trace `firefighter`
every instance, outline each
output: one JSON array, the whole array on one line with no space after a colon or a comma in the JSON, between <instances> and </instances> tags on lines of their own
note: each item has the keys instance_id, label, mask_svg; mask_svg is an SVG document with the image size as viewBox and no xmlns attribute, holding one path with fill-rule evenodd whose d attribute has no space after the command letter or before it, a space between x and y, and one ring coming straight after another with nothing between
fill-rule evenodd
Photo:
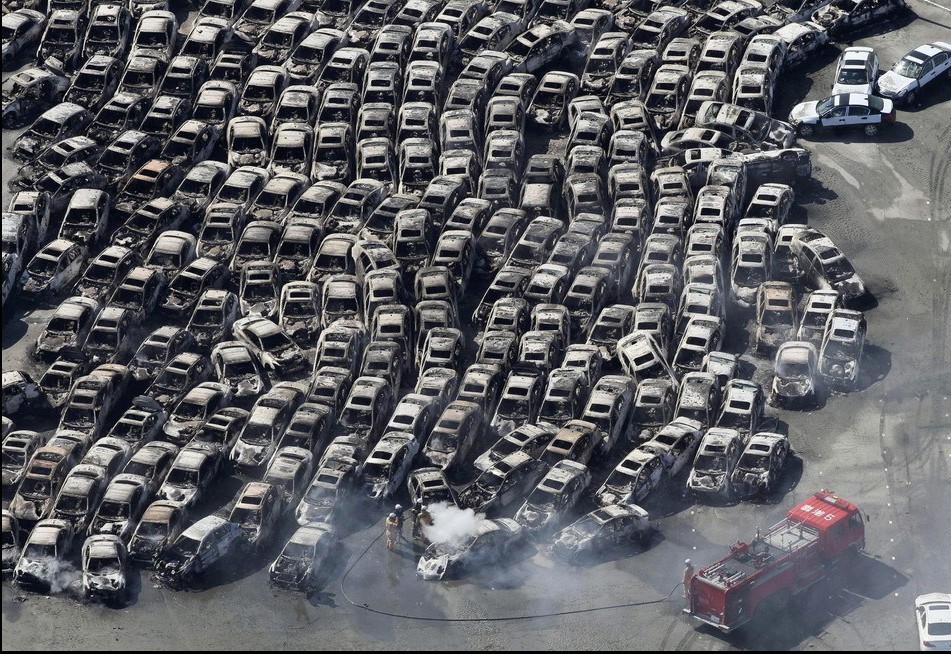
<instances>
[{"instance_id":1,"label":"firefighter","mask_svg":"<svg viewBox=\"0 0 951 654\"><path fill-rule=\"evenodd\" d=\"M420 521L420 514L422 511L422 504L420 500L417 500L414 505L411 511L413 524L412 529L412 536L413 540L420 540L422 533L422 527Z\"/></svg>"},{"instance_id":2,"label":"firefighter","mask_svg":"<svg viewBox=\"0 0 951 654\"><path fill-rule=\"evenodd\" d=\"M682 581L684 588L683 594L688 607L690 602L690 582L694 573L694 568L691 559L687 558L684 563L684 569Z\"/></svg>"},{"instance_id":3,"label":"firefighter","mask_svg":"<svg viewBox=\"0 0 951 654\"><path fill-rule=\"evenodd\" d=\"M402 540L403 538L403 528L404 522L403 509L400 504L396 504L394 510L397 517L399 532L399 539Z\"/></svg>"},{"instance_id":4,"label":"firefighter","mask_svg":"<svg viewBox=\"0 0 951 654\"><path fill-rule=\"evenodd\" d=\"M433 520L432 516L428 511L428 507L424 504L420 509L418 520L419 529L418 530L418 538L423 541L424 544L428 544L428 538L426 537L424 528L433 525ZM416 525L414 525L414 538L417 538L416 531Z\"/></svg>"},{"instance_id":5,"label":"firefighter","mask_svg":"<svg viewBox=\"0 0 951 654\"><path fill-rule=\"evenodd\" d=\"M395 548L400 536L400 522L397 514L394 512L389 514L385 522L386 546L388 550L393 551Z\"/></svg>"}]
</instances>

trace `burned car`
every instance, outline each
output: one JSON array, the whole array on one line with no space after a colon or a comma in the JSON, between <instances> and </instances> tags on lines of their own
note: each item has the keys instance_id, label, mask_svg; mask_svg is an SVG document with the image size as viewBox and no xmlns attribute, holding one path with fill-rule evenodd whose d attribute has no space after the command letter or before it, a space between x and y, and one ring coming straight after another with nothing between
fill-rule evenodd
<instances>
[{"instance_id":1,"label":"burned car","mask_svg":"<svg viewBox=\"0 0 951 654\"><path fill-rule=\"evenodd\" d=\"M147 397L139 396L132 400L132 406L125 411L108 433L107 438L114 438L127 442L138 454L146 450L142 447L148 445L161 434L162 427L167 419L167 413L161 405ZM126 466L124 471L146 476L153 483L153 487L157 485L153 475L160 473L164 474L163 466L153 467ZM163 447L168 445L162 442Z\"/></svg>"},{"instance_id":2,"label":"burned car","mask_svg":"<svg viewBox=\"0 0 951 654\"><path fill-rule=\"evenodd\" d=\"M786 461L791 451L789 438L778 433L761 432L753 435L749 440L731 476L731 480L734 494L740 498L749 498L755 496L767 496L777 488Z\"/></svg>"},{"instance_id":3,"label":"burned car","mask_svg":"<svg viewBox=\"0 0 951 654\"><path fill-rule=\"evenodd\" d=\"M794 236L790 244L790 250L798 259L799 268L809 284L820 289L832 288L838 291L846 302L860 298L865 295L866 290L863 282L844 253L826 236L813 228L808 228Z\"/></svg>"},{"instance_id":4,"label":"burned car","mask_svg":"<svg viewBox=\"0 0 951 654\"><path fill-rule=\"evenodd\" d=\"M191 349L194 343L194 337L181 327L165 326L157 329L145 338L128 364L130 370L134 378L138 381L154 378L163 367L176 356Z\"/></svg>"},{"instance_id":5,"label":"burned car","mask_svg":"<svg viewBox=\"0 0 951 654\"><path fill-rule=\"evenodd\" d=\"M613 78L607 97L607 101L612 107L612 115L616 106L631 102L639 103L642 98L646 96L655 72L660 65L660 58L656 50L639 48L631 51L618 66ZM623 107L619 107L618 112L624 112Z\"/></svg>"},{"instance_id":6,"label":"burned car","mask_svg":"<svg viewBox=\"0 0 951 654\"><path fill-rule=\"evenodd\" d=\"M524 452L534 457L540 456L556 433L556 429L552 425L544 424L526 424L516 428L501 438L475 460L474 465L476 469L484 472L507 456L519 452Z\"/></svg>"},{"instance_id":7,"label":"burned car","mask_svg":"<svg viewBox=\"0 0 951 654\"><path fill-rule=\"evenodd\" d=\"M285 333L299 344L308 344L315 341L320 330L321 299L318 286L310 282L302 281L286 283L281 291L278 309L278 323Z\"/></svg>"},{"instance_id":8,"label":"burned car","mask_svg":"<svg viewBox=\"0 0 951 654\"><path fill-rule=\"evenodd\" d=\"M819 372L827 383L838 389L850 389L857 384L863 361L867 329L866 319L862 312L848 309L835 309L829 317L819 353Z\"/></svg>"},{"instance_id":9,"label":"burned car","mask_svg":"<svg viewBox=\"0 0 951 654\"><path fill-rule=\"evenodd\" d=\"M715 497L725 500L730 498L732 493L731 478L743 450L743 440L738 432L732 429L714 428L708 430L700 444L687 483L688 490L700 497Z\"/></svg>"},{"instance_id":10,"label":"burned car","mask_svg":"<svg viewBox=\"0 0 951 654\"><path fill-rule=\"evenodd\" d=\"M30 8L23 7L3 14L3 39L2 60L5 67L12 65L21 53L38 42L46 26L46 16L42 13Z\"/></svg>"},{"instance_id":11,"label":"burned car","mask_svg":"<svg viewBox=\"0 0 951 654\"><path fill-rule=\"evenodd\" d=\"M817 10L812 16L812 20L831 36L838 37L873 23L889 19L907 7L906 0L834 0L833 2Z\"/></svg>"},{"instance_id":12,"label":"burned car","mask_svg":"<svg viewBox=\"0 0 951 654\"><path fill-rule=\"evenodd\" d=\"M534 73L549 63L559 58L570 47L575 43L576 38L574 26L562 20L556 20L549 24L540 23L520 35L503 51L512 58L515 68L515 72Z\"/></svg>"},{"instance_id":13,"label":"burned car","mask_svg":"<svg viewBox=\"0 0 951 654\"><path fill-rule=\"evenodd\" d=\"M52 358L58 356L67 348L81 348L84 344L91 328L102 307L100 302L92 298L77 295L66 299L57 308L49 320L36 342L36 356Z\"/></svg>"},{"instance_id":14,"label":"burned car","mask_svg":"<svg viewBox=\"0 0 951 654\"><path fill-rule=\"evenodd\" d=\"M818 350L814 343L802 341L789 341L780 345L776 353L773 379L768 399L771 404L784 405L810 401L815 397L818 367Z\"/></svg>"},{"instance_id":15,"label":"burned car","mask_svg":"<svg viewBox=\"0 0 951 654\"><path fill-rule=\"evenodd\" d=\"M80 63L82 58L83 43L86 30L88 9L84 7L68 8L56 8L50 7L50 14L37 53L37 61L43 63L49 62L55 65L58 61L65 71L73 71Z\"/></svg>"},{"instance_id":16,"label":"burned car","mask_svg":"<svg viewBox=\"0 0 951 654\"><path fill-rule=\"evenodd\" d=\"M90 536L84 543L82 549L82 584L84 595L87 599L114 602L122 601L128 593L128 581L127 577L128 557L126 546L118 536L106 534Z\"/></svg>"},{"instance_id":17,"label":"burned car","mask_svg":"<svg viewBox=\"0 0 951 654\"><path fill-rule=\"evenodd\" d=\"M652 530L647 511L636 505L610 505L592 511L556 534L552 551L558 556L569 560L596 554L608 548L617 546L636 540L643 545L650 541Z\"/></svg>"},{"instance_id":18,"label":"burned car","mask_svg":"<svg viewBox=\"0 0 951 654\"><path fill-rule=\"evenodd\" d=\"M80 163L90 163L98 156L99 145L87 136L74 136L54 143L44 150L36 159L20 167L15 177L9 180L8 185L11 189L19 189L28 190L32 189L46 176L50 173L71 164Z\"/></svg>"},{"instance_id":19,"label":"burned car","mask_svg":"<svg viewBox=\"0 0 951 654\"><path fill-rule=\"evenodd\" d=\"M179 402L193 387L209 378L211 369L206 356L192 352L183 352L170 360L157 374L155 379L146 391L146 395L165 407L170 408Z\"/></svg>"},{"instance_id":20,"label":"burned car","mask_svg":"<svg viewBox=\"0 0 951 654\"><path fill-rule=\"evenodd\" d=\"M605 455L607 445L604 440L604 435L595 424L584 420L572 419L559 429L540 457L542 461L552 466L563 460L571 460L587 465L597 455Z\"/></svg>"},{"instance_id":21,"label":"burned car","mask_svg":"<svg viewBox=\"0 0 951 654\"><path fill-rule=\"evenodd\" d=\"M300 42L287 59L287 68L290 79L293 84L313 84L318 78L323 67L332 56L336 50L346 43L346 38L342 31L329 27L321 27L308 35Z\"/></svg>"},{"instance_id":22,"label":"burned car","mask_svg":"<svg viewBox=\"0 0 951 654\"><path fill-rule=\"evenodd\" d=\"M149 480L139 475L123 473L114 477L107 487L102 500L89 525L89 535L108 534L118 536L124 544L130 538L148 502L149 496Z\"/></svg>"},{"instance_id":23,"label":"burned car","mask_svg":"<svg viewBox=\"0 0 951 654\"><path fill-rule=\"evenodd\" d=\"M596 502L602 506L623 505L635 505L643 500L660 486L669 477L660 455L637 448L632 451L615 467L596 494Z\"/></svg>"},{"instance_id":24,"label":"burned car","mask_svg":"<svg viewBox=\"0 0 951 654\"><path fill-rule=\"evenodd\" d=\"M577 76L571 73L553 71L546 74L541 80L534 94L530 105L527 110L527 114L536 124L558 128L566 121L568 106L570 102L576 95L580 87L580 81Z\"/></svg>"},{"instance_id":25,"label":"burned car","mask_svg":"<svg viewBox=\"0 0 951 654\"><path fill-rule=\"evenodd\" d=\"M159 579L174 587L186 587L192 583L196 577L230 555L240 539L241 531L239 526L214 515L203 518L189 527L176 538L172 545L161 554L155 565Z\"/></svg>"},{"instance_id":26,"label":"burned car","mask_svg":"<svg viewBox=\"0 0 951 654\"><path fill-rule=\"evenodd\" d=\"M695 420L681 417L673 420L660 430L648 441L637 447L642 452L659 456L666 472L671 477L675 477L693 458L699 444L703 430L701 423ZM726 424L721 425L716 426L730 426Z\"/></svg>"},{"instance_id":27,"label":"burned car","mask_svg":"<svg viewBox=\"0 0 951 654\"><path fill-rule=\"evenodd\" d=\"M759 286L756 293L756 328L755 335L757 352L775 348L795 334L798 320L798 312L795 299L794 291L791 285L785 282L766 281Z\"/></svg>"},{"instance_id":28,"label":"burned car","mask_svg":"<svg viewBox=\"0 0 951 654\"><path fill-rule=\"evenodd\" d=\"M564 460L555 464L544 476L517 512L514 519L530 534L545 534L558 525L565 513L569 512L579 501L591 482L591 474L585 465L572 461Z\"/></svg>"},{"instance_id":29,"label":"burned car","mask_svg":"<svg viewBox=\"0 0 951 654\"><path fill-rule=\"evenodd\" d=\"M235 407L226 407L211 416L195 433L190 444L218 452L223 457L228 456L250 416L249 412L243 409Z\"/></svg>"},{"instance_id":30,"label":"burned car","mask_svg":"<svg viewBox=\"0 0 951 654\"><path fill-rule=\"evenodd\" d=\"M278 520L281 515L283 506L278 488L272 484L264 482L248 482L240 491L229 516L229 522L238 526L240 530L240 536L236 544L245 555L259 554L275 535Z\"/></svg>"},{"instance_id":31,"label":"burned car","mask_svg":"<svg viewBox=\"0 0 951 654\"><path fill-rule=\"evenodd\" d=\"M92 118L90 112L84 108L74 103L62 102L41 114L25 132L16 138L11 147L11 155L14 159L24 162L31 161L41 154L44 149L55 142L77 135L82 132Z\"/></svg>"},{"instance_id":32,"label":"burned car","mask_svg":"<svg viewBox=\"0 0 951 654\"><path fill-rule=\"evenodd\" d=\"M188 509L196 505L208 490L211 483L218 474L222 464L222 459L219 453L212 448L207 448L200 444L187 446L179 451L157 493L159 498L176 502Z\"/></svg>"},{"instance_id":33,"label":"burned car","mask_svg":"<svg viewBox=\"0 0 951 654\"><path fill-rule=\"evenodd\" d=\"M299 528L291 537L276 560L269 567L269 581L274 587L302 592L310 592L323 580L341 546L334 529L325 522L315 522Z\"/></svg>"},{"instance_id":34,"label":"burned car","mask_svg":"<svg viewBox=\"0 0 951 654\"><path fill-rule=\"evenodd\" d=\"M2 86L2 123L4 128L16 128L37 114L47 110L61 100L69 85L69 79L56 73L40 68L29 68L13 75L4 80Z\"/></svg>"},{"instance_id":35,"label":"burned car","mask_svg":"<svg viewBox=\"0 0 951 654\"><path fill-rule=\"evenodd\" d=\"M765 405L765 400L762 389L758 383L742 379L734 378L727 383L724 390L721 410L715 424L716 427L725 427L737 430L744 439L757 430L764 417Z\"/></svg>"},{"instance_id":36,"label":"burned car","mask_svg":"<svg viewBox=\"0 0 951 654\"><path fill-rule=\"evenodd\" d=\"M761 143L770 148L790 148L795 141L795 131L790 124L770 118L767 114L724 102L707 101L700 106L696 114L695 126L715 129L725 132L736 140L762 147Z\"/></svg>"},{"instance_id":37,"label":"burned car","mask_svg":"<svg viewBox=\"0 0 951 654\"><path fill-rule=\"evenodd\" d=\"M90 366L87 358L80 353L69 351L62 353L60 358L51 363L39 381L39 385L45 395L47 402L51 408L59 409L67 402L68 396L74 381L89 372Z\"/></svg>"},{"instance_id":38,"label":"burned car","mask_svg":"<svg viewBox=\"0 0 951 654\"><path fill-rule=\"evenodd\" d=\"M36 431L18 430L10 433L4 437L2 447L3 460L2 469L2 484L5 489L16 487L25 474L28 465L35 451L46 442Z\"/></svg>"},{"instance_id":39,"label":"burned car","mask_svg":"<svg viewBox=\"0 0 951 654\"><path fill-rule=\"evenodd\" d=\"M46 519L37 523L24 543L20 556L13 570L13 582L17 587L35 589L47 592L53 591L51 582L55 570L59 569L68 559L71 553L75 534L70 522L54 519Z\"/></svg>"},{"instance_id":40,"label":"burned car","mask_svg":"<svg viewBox=\"0 0 951 654\"><path fill-rule=\"evenodd\" d=\"M255 470L267 464L276 450L281 437L292 418L296 409L304 399L304 392L300 387L287 383L280 383L255 401L247 421L229 454L230 460L238 467Z\"/></svg>"},{"instance_id":41,"label":"burned car","mask_svg":"<svg viewBox=\"0 0 951 654\"><path fill-rule=\"evenodd\" d=\"M349 493L355 489L362 466L353 458L329 458L320 465L296 509L296 518L299 525L303 526L315 523L332 521L344 510L342 505Z\"/></svg>"},{"instance_id":42,"label":"burned car","mask_svg":"<svg viewBox=\"0 0 951 654\"><path fill-rule=\"evenodd\" d=\"M231 392L228 386L215 382L206 381L200 383L187 392L170 413L169 418L163 427L166 439L177 444L187 443L196 430L213 414L231 402Z\"/></svg>"},{"instance_id":43,"label":"burned car","mask_svg":"<svg viewBox=\"0 0 951 654\"><path fill-rule=\"evenodd\" d=\"M477 532L459 542L435 543L429 546L421 557L417 566L417 574L426 580L439 580L459 574L468 567L477 565L481 566L500 561L519 544L524 535L521 525L512 519L483 520L478 526Z\"/></svg>"},{"instance_id":44,"label":"burned car","mask_svg":"<svg viewBox=\"0 0 951 654\"><path fill-rule=\"evenodd\" d=\"M72 285L79 275L85 263L86 257L85 249L77 243L64 239L56 239L46 244L30 261L20 278L23 294L40 300L57 296L66 288Z\"/></svg>"},{"instance_id":45,"label":"burned car","mask_svg":"<svg viewBox=\"0 0 951 654\"><path fill-rule=\"evenodd\" d=\"M802 148L788 148L784 149L744 153L740 155L746 164L750 184L761 184L766 182L787 181L791 182L801 178L808 178L812 171L811 155L809 151Z\"/></svg>"},{"instance_id":46,"label":"burned car","mask_svg":"<svg viewBox=\"0 0 951 654\"><path fill-rule=\"evenodd\" d=\"M297 371L307 364L300 348L283 332L279 326L267 319L259 316L251 316L239 319L233 325L234 337L238 340L245 343L257 356L266 369L280 375L284 375Z\"/></svg>"},{"instance_id":47,"label":"burned car","mask_svg":"<svg viewBox=\"0 0 951 654\"><path fill-rule=\"evenodd\" d=\"M443 412L432 431L423 451L425 459L444 471L450 469L463 460L475 443L479 441L485 428L485 421L479 404L457 400L449 404Z\"/></svg>"},{"instance_id":48,"label":"burned car","mask_svg":"<svg viewBox=\"0 0 951 654\"><path fill-rule=\"evenodd\" d=\"M5 508L2 513L2 573L5 578L12 574L19 560L24 542L20 530L18 520L8 511Z\"/></svg>"},{"instance_id":49,"label":"burned car","mask_svg":"<svg viewBox=\"0 0 951 654\"><path fill-rule=\"evenodd\" d=\"M362 482L364 493L373 501L383 500L395 494L404 481L420 448L419 442L413 433L398 431L391 431L384 435L373 448L363 465Z\"/></svg>"},{"instance_id":50,"label":"burned car","mask_svg":"<svg viewBox=\"0 0 951 654\"><path fill-rule=\"evenodd\" d=\"M128 544L128 553L131 559L141 565L152 566L170 545L175 542L185 527L186 510L180 503L167 500L157 500L148 506L138 524Z\"/></svg>"},{"instance_id":51,"label":"burned car","mask_svg":"<svg viewBox=\"0 0 951 654\"><path fill-rule=\"evenodd\" d=\"M266 373L256 357L252 353L245 344L235 341L223 341L214 346L211 353L211 362L218 380L228 384L235 398L250 397L256 397L265 391L268 385Z\"/></svg>"},{"instance_id":52,"label":"burned car","mask_svg":"<svg viewBox=\"0 0 951 654\"><path fill-rule=\"evenodd\" d=\"M523 497L529 488L533 487L547 471L547 466L524 451L516 451L495 462L459 495L458 500L460 507L470 508L480 513L498 510Z\"/></svg>"},{"instance_id":53,"label":"burned car","mask_svg":"<svg viewBox=\"0 0 951 654\"><path fill-rule=\"evenodd\" d=\"M751 308L755 305L757 293L761 284L768 281L773 247L772 239L767 232L756 232L739 233L733 244L733 252L730 279L732 300L742 308Z\"/></svg>"},{"instance_id":54,"label":"burned car","mask_svg":"<svg viewBox=\"0 0 951 654\"><path fill-rule=\"evenodd\" d=\"M281 515L288 506L296 506L307 487L313 471L315 461L313 453L307 448L283 444L289 440L282 437L279 446L270 462L263 480L275 488L281 505L277 510Z\"/></svg>"}]
</instances>

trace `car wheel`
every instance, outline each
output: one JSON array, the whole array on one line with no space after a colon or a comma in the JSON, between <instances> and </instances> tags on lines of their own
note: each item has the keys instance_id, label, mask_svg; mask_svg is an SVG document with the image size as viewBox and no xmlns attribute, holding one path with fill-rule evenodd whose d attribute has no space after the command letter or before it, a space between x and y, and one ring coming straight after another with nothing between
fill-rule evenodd
<instances>
[{"instance_id":1,"label":"car wheel","mask_svg":"<svg viewBox=\"0 0 951 654\"><path fill-rule=\"evenodd\" d=\"M907 96L905 102L907 106L917 106L917 92L913 90Z\"/></svg>"},{"instance_id":2,"label":"car wheel","mask_svg":"<svg viewBox=\"0 0 951 654\"><path fill-rule=\"evenodd\" d=\"M864 127L864 131L865 135L870 136L875 136L879 131L879 126L876 124L869 124Z\"/></svg>"},{"instance_id":3,"label":"car wheel","mask_svg":"<svg viewBox=\"0 0 951 654\"><path fill-rule=\"evenodd\" d=\"M815 131L814 126L807 124L803 124L798 127L798 132L800 136L808 137L813 135Z\"/></svg>"}]
</instances>

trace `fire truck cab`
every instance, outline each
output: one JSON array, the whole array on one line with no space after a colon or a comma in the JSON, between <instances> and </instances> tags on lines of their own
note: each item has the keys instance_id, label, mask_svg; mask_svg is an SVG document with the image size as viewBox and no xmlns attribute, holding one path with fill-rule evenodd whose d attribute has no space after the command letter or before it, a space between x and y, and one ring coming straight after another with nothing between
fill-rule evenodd
<instances>
[{"instance_id":1,"label":"fire truck cab","mask_svg":"<svg viewBox=\"0 0 951 654\"><path fill-rule=\"evenodd\" d=\"M863 519L858 507L823 489L789 511L786 518L763 533L759 529L750 543L736 542L726 556L694 573L688 582L686 613L725 632L733 631L752 619L761 606L778 607L794 595L804 590L827 575L844 556L862 550L865 544Z\"/></svg>"}]
</instances>

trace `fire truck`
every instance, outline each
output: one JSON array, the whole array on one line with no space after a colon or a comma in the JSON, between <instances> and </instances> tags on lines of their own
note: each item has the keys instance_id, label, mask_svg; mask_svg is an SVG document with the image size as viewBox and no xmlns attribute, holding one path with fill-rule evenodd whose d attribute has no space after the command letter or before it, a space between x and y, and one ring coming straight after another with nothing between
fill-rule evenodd
<instances>
[{"instance_id":1,"label":"fire truck","mask_svg":"<svg viewBox=\"0 0 951 654\"><path fill-rule=\"evenodd\" d=\"M750 543L736 542L723 558L695 572L687 583L687 607L683 610L699 620L726 632L731 632L752 619L760 607L779 608L791 597L824 578L845 557L865 548L864 522L858 507L823 489L789 511L786 518L761 534L759 528Z\"/></svg>"}]
</instances>

